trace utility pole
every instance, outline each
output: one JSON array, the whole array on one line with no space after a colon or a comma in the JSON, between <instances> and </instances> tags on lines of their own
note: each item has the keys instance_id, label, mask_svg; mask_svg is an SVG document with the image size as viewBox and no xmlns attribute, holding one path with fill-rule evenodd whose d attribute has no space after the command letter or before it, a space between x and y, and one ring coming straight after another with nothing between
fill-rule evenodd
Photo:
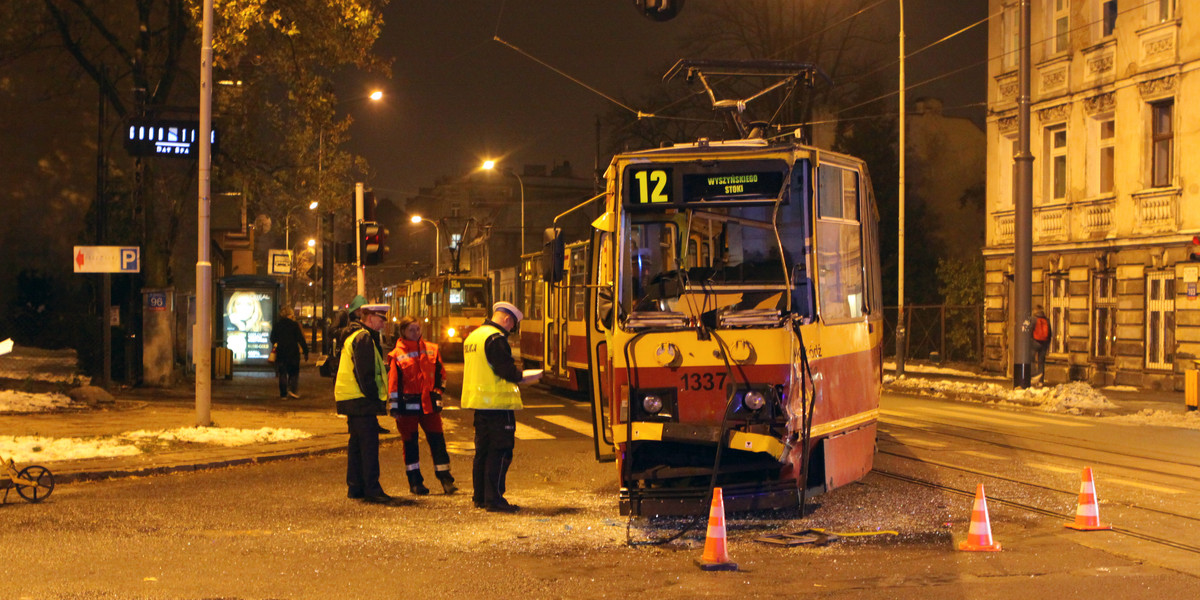
<instances>
[{"instance_id":1,"label":"utility pole","mask_svg":"<svg viewBox=\"0 0 1200 600\"><path fill-rule=\"evenodd\" d=\"M1030 83L1031 59L1030 42L1031 9L1029 0L1020 0L1020 32L1018 118L1018 150L1014 158L1016 175L1015 189L1014 276L1012 308L1013 328L1013 383L1015 388L1029 388L1031 381L1030 351L1031 347L1032 245L1032 189L1033 157L1030 150Z\"/></svg>"},{"instance_id":2,"label":"utility pole","mask_svg":"<svg viewBox=\"0 0 1200 600\"><path fill-rule=\"evenodd\" d=\"M365 217L364 206L364 184L360 182L355 184L355 209L356 267L357 284L356 286L357 294L366 297L365 292L365 265L363 264L362 255L363 250L362 229Z\"/></svg>"},{"instance_id":3,"label":"utility pole","mask_svg":"<svg viewBox=\"0 0 1200 600\"><path fill-rule=\"evenodd\" d=\"M193 357L196 365L195 386L196 426L211 426L212 280L212 267L210 259L211 179L212 82L212 60L213 0L203 0L201 66L199 142L198 237L198 254L196 266L196 322L193 340Z\"/></svg>"},{"instance_id":4,"label":"utility pole","mask_svg":"<svg viewBox=\"0 0 1200 600\"><path fill-rule=\"evenodd\" d=\"M898 215L898 286L897 321L895 330L896 346L896 361L895 376L900 377L904 375L907 342L906 338L905 307L905 240L906 218L905 212L906 192L905 174L906 168L906 106L904 4L903 0L899 0L899 130Z\"/></svg>"}]
</instances>

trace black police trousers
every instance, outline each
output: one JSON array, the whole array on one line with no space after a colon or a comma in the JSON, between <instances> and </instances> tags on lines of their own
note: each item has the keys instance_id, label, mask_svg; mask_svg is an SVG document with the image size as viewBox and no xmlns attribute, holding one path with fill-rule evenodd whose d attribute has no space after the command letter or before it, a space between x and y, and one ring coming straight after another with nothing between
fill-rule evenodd
<instances>
[{"instance_id":1,"label":"black police trousers","mask_svg":"<svg viewBox=\"0 0 1200 600\"><path fill-rule=\"evenodd\" d=\"M515 442L515 412L511 410L478 410L474 411L475 445L475 454L473 464L473 500L476 505L487 507L507 504L504 498L506 475L512 459Z\"/></svg>"}]
</instances>

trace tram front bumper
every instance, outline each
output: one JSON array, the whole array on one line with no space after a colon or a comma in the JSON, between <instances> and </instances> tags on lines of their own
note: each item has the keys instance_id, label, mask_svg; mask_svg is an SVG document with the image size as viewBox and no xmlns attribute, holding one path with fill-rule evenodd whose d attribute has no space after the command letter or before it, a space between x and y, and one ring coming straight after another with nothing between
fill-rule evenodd
<instances>
[{"instance_id":1,"label":"tram front bumper","mask_svg":"<svg viewBox=\"0 0 1200 600\"><path fill-rule=\"evenodd\" d=\"M654 441L711 444L717 444L721 438L721 429L717 427L666 422L634 422L627 425L614 427L613 434L616 443L623 443L627 441ZM786 448L779 439L771 435L752 433L734 430L726 443L726 447L737 450L766 453L777 460L782 456Z\"/></svg>"}]
</instances>

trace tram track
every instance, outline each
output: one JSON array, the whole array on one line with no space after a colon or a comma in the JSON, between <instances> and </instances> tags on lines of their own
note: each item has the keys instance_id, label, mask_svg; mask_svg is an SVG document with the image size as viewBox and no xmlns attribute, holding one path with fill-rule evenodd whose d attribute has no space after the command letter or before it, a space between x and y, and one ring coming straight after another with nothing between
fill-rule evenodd
<instances>
[{"instance_id":1,"label":"tram track","mask_svg":"<svg viewBox=\"0 0 1200 600\"><path fill-rule=\"evenodd\" d=\"M1111 531L1135 539L1195 554L1200 554L1200 546L1185 543L1123 527L1113 525ZM967 490L952 486L882 469L874 468L872 473L904 482L971 498L975 495L975 490ZM1068 521L1073 520L1074 515L1061 513L1023 502L1014 501L995 496L988 496L988 502L1044 516ZM1031 484L993 475L987 475L1026 486ZM946 466L926 461L916 460L940 467ZM1195 518L1182 515L1170 515L1195 520ZM1153 510L1137 507L1131 507L1140 510ZM1037 484L1031 487L1044 487Z\"/></svg>"},{"instance_id":2,"label":"tram track","mask_svg":"<svg viewBox=\"0 0 1200 600\"><path fill-rule=\"evenodd\" d=\"M876 454L882 454L931 466L1006 482L1022 486L1061 494L1073 497L1078 496L1078 490L1064 490L1035 482L1031 482L987 471L925 459L899 453L879 449ZM1145 506L1118 501L1107 500L1105 504L1113 506L1152 513L1161 516L1184 519L1195 522L1200 523L1200 516L1183 514ZM1064 515L1047 511L1047 515L1063 516L1073 519L1074 515ZM889 476L897 475L876 469L875 472ZM974 491L964 491L965 495L973 496Z\"/></svg>"},{"instance_id":3,"label":"tram track","mask_svg":"<svg viewBox=\"0 0 1200 600\"><path fill-rule=\"evenodd\" d=\"M1027 436L999 430L967 426L905 416L906 421L917 421L940 427L959 429L970 432L979 432L1011 439L1015 438L1035 443L1050 444L1067 447L1096 455L1100 454L1158 464L1172 465L1185 469L1200 469L1200 464L1175 460L1167 457L1118 452L1081 443L1075 440L1061 436L1051 439L1035 436ZM1008 450L1034 452L1047 456L1073 460L1083 460L1080 456L1031 448L1027 446L1005 443L966 434L943 431L932 431L928 428L912 426L889 421L881 419L882 430L886 431L892 428L899 428L927 435L931 433L940 436L965 440ZM1138 466L1138 472L1176 478L1195 479L1178 473L1165 470ZM1093 457L1087 459L1090 463L1126 469L1131 468L1128 464L1122 464L1110 459L1097 459Z\"/></svg>"}]
</instances>

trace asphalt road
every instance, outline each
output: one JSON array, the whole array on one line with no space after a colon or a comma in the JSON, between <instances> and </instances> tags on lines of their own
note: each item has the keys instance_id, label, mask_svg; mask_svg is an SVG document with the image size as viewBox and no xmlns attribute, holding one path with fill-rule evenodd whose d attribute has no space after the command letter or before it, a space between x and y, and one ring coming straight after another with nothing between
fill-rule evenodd
<instances>
[{"instance_id":1,"label":"asphalt road","mask_svg":"<svg viewBox=\"0 0 1200 600\"><path fill-rule=\"evenodd\" d=\"M0 598L396 598L400 597L589 598L801 597L876 598L1127 598L1200 596L1200 582L1178 557L1198 555L1113 532L1078 533L1063 528L1062 519L993 502L990 526L1005 549L999 553L962 553L953 549L967 531L973 501L951 490L913 482L919 478L971 491L982 476L1005 500L1039 502L1073 515L1074 464L1115 445L1184 443L1157 430L1111 426L1070 417L1014 412L904 397L885 397L876 472L856 484L816 499L811 516L799 521L794 514L728 515L729 553L741 570L730 573L701 572L694 564L704 546L704 524L670 544L650 545L679 531L685 520L630 521L618 515L612 463L595 463L591 438L576 423L588 423L587 405L533 389L527 395L507 496L525 510L515 515L487 513L470 507L469 484L471 430L464 413L448 410L453 470L464 490L455 496L430 495L403 506L376 506L345 499L343 454L208 471L62 486L45 504L8 503L0 513ZM1145 486L1097 482L1100 496L1114 499L1101 515L1155 534L1190 529L1194 506L1170 502L1178 496L1195 498L1187 460L1162 469L1162 455L1107 455L1099 472ZM900 535L845 537L827 546L785 548L754 541L764 534L794 532L810 526L849 534L896 530ZM408 499L398 443L382 450L385 490ZM1159 509L1158 516L1129 508L1135 503ZM1025 487L1026 480L1066 492ZM427 451L423 453L427 477L433 479ZM1059 465L1061 474L1031 465Z\"/></svg>"}]
</instances>

